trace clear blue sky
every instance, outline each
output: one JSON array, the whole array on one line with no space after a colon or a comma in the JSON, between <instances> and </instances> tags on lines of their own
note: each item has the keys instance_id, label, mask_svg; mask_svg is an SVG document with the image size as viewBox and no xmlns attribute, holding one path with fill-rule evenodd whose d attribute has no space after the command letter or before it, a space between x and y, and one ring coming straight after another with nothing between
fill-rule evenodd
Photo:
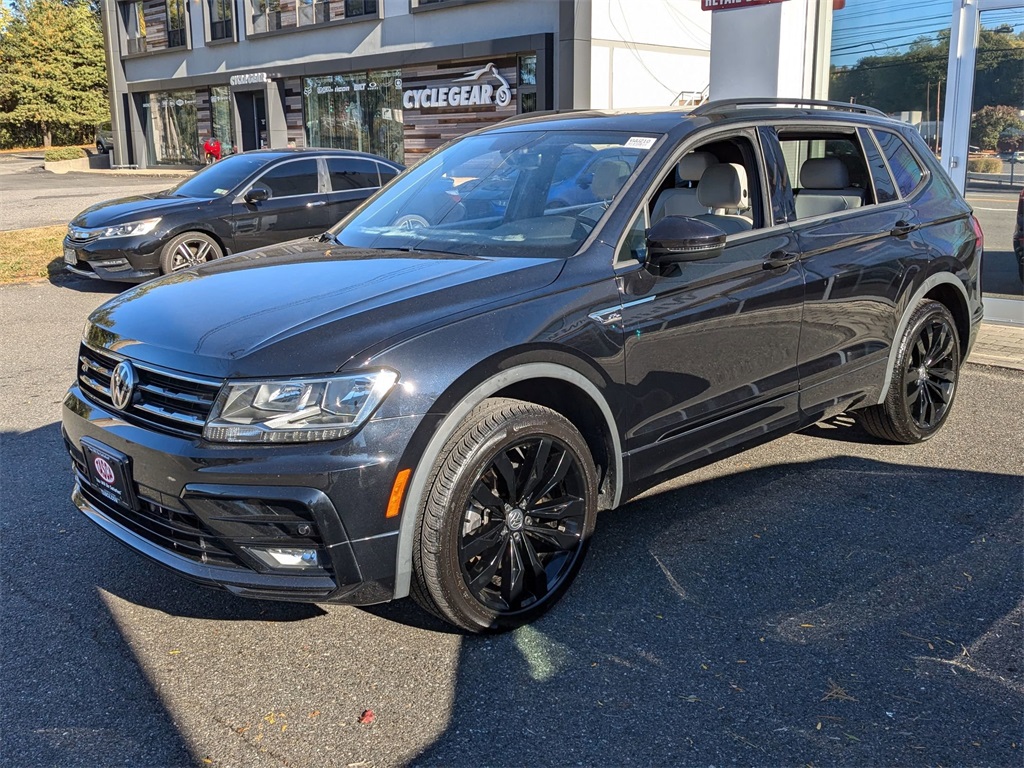
<instances>
[{"instance_id":1,"label":"clear blue sky","mask_svg":"<svg viewBox=\"0 0 1024 768\"><path fill-rule=\"evenodd\" d=\"M953 0L847 0L844 8L833 13L832 65L850 66L865 56L899 53L921 36L934 39L937 33L952 26ZM1024 30L1024 9L986 12L982 17L982 26L989 29L1008 23L1018 35Z\"/></svg>"}]
</instances>

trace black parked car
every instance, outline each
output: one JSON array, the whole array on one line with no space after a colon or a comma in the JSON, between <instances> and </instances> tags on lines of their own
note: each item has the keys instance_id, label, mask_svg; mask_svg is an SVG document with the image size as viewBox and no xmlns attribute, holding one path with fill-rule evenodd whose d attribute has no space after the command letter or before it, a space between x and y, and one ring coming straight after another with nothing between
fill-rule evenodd
<instances>
[{"instance_id":1,"label":"black parked car","mask_svg":"<svg viewBox=\"0 0 1024 768\"><path fill-rule=\"evenodd\" d=\"M664 479L844 411L857 411L869 433L908 444L930 439L950 416L960 371L982 317L979 275L982 236L977 221L914 129L870 109L846 104L718 102L692 112L576 113L519 118L460 139L407 172L323 237L237 255L134 288L99 308L87 322L76 378L64 402L63 434L75 471L74 502L113 537L184 576L249 597L367 604L413 595L422 605L468 632L499 631L533 619L555 602L578 572L600 509L610 509ZM593 201L552 211L545 204L561 153L581 144L636 149L643 155L633 167L614 160L593 169ZM474 216L441 180L473 165L479 182L517 168L515 188L502 215ZM410 228L408 216L429 207L434 215Z\"/></svg>"},{"instance_id":2,"label":"black parked car","mask_svg":"<svg viewBox=\"0 0 1024 768\"><path fill-rule=\"evenodd\" d=\"M259 151L229 156L170 189L154 195L141 195L105 202L86 209L71 222L63 245L66 268L76 274L113 281L138 282L206 262L227 254L323 233L404 168L378 156L342 150L293 149Z\"/></svg>"}]
</instances>

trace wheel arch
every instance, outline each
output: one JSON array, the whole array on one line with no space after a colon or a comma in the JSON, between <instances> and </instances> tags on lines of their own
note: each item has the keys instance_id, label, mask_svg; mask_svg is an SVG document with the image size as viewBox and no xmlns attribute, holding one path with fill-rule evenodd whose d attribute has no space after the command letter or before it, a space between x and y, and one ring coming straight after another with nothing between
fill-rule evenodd
<instances>
[{"instance_id":1,"label":"wheel arch","mask_svg":"<svg viewBox=\"0 0 1024 768\"><path fill-rule=\"evenodd\" d=\"M527 401L550 408L568 418L580 432L591 451L596 464L603 465L599 503L600 508L614 508L620 503L624 484L624 471L620 438L612 411L600 389L585 375L566 365L554 362L525 362L497 372L480 382L461 398L440 421L420 454L407 485L400 521L394 597L399 598L409 595L412 575L412 554L416 536L417 523L425 496L431 471L441 450L469 413L484 400L493 397L506 397Z\"/></svg>"},{"instance_id":2,"label":"wheel arch","mask_svg":"<svg viewBox=\"0 0 1024 768\"><path fill-rule=\"evenodd\" d=\"M954 319L960 341L961 361L965 358L970 345L971 321L967 288L957 276L949 272L941 272L929 276L917 287L904 308L892 339L884 378L877 404L885 403L892 381L894 367L899 348L899 342L906 330L914 310L922 300L935 300L947 307Z\"/></svg>"}]
</instances>

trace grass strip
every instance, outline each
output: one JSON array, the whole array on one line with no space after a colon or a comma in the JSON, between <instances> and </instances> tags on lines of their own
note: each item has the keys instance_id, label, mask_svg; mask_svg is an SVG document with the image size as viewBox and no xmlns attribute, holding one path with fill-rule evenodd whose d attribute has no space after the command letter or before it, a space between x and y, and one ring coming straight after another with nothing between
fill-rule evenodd
<instances>
[{"instance_id":1,"label":"grass strip","mask_svg":"<svg viewBox=\"0 0 1024 768\"><path fill-rule=\"evenodd\" d=\"M66 226L58 225L44 227L4 231L0 231L0 284L4 284L48 277L63 271L62 242L67 230Z\"/></svg>"}]
</instances>

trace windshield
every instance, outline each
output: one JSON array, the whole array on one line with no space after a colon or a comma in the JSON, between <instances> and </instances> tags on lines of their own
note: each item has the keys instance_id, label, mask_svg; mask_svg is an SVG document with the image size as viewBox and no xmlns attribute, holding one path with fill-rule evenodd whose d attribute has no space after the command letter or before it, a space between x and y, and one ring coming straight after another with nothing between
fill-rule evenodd
<instances>
[{"instance_id":1,"label":"windshield","mask_svg":"<svg viewBox=\"0 0 1024 768\"><path fill-rule=\"evenodd\" d=\"M208 166L180 184L168 190L165 194L169 196L211 199L225 195L274 158L265 154L241 154L230 156Z\"/></svg>"},{"instance_id":2,"label":"windshield","mask_svg":"<svg viewBox=\"0 0 1024 768\"><path fill-rule=\"evenodd\" d=\"M342 244L358 248L425 250L465 255L567 257L575 253L624 186L642 157L656 141L656 137L605 131L525 131L470 136L431 156L389 186L359 212L330 232Z\"/></svg>"}]
</instances>

